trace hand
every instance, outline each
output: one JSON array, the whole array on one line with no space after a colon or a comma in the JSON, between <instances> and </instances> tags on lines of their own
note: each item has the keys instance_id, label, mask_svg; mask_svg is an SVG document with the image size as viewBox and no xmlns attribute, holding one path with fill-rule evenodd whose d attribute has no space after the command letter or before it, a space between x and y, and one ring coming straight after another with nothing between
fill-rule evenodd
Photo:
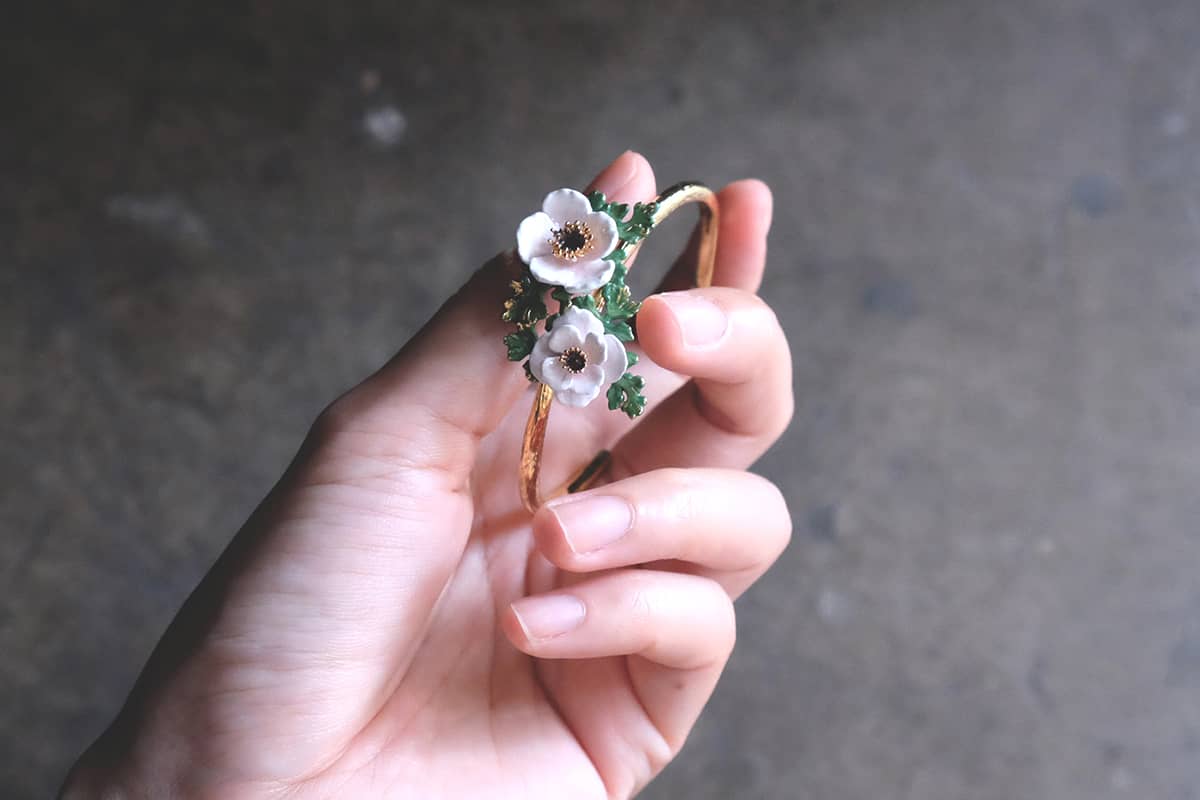
<instances>
[{"instance_id":1,"label":"hand","mask_svg":"<svg viewBox=\"0 0 1200 800\"><path fill-rule=\"evenodd\" d=\"M328 798L626 798L639 790L678 752L724 667L735 638L733 599L757 579L784 548L791 532L786 504L773 484L744 470L781 434L791 416L791 365L786 341L771 310L754 295L763 271L771 202L764 184L743 180L724 189L714 287L649 297L637 321L650 406L637 425L597 401L584 410L556 408L546 445L546 486L606 446L615 454L607 485L549 503L530 518L517 499L517 467L530 390L520 367L504 360L499 310L506 292L505 258L486 265L392 361L321 414L291 467L186 603L160 643L118 719L74 768L65 797ZM626 152L597 177L594 187L626 203L654 197L655 177L643 157Z\"/></svg>"}]
</instances>

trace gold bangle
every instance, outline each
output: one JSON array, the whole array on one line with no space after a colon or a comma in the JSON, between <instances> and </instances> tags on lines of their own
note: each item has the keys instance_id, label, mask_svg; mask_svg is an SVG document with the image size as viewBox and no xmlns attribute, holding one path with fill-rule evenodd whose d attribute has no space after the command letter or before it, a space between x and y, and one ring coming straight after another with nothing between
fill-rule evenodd
<instances>
[{"instance_id":1,"label":"gold bangle","mask_svg":"<svg viewBox=\"0 0 1200 800\"><path fill-rule=\"evenodd\" d=\"M526 376L539 384L524 433L519 470L519 489L523 506L532 513L547 499L587 489L601 476L609 464L610 452L602 450L569 480L545 497L539 491L540 469L552 399L577 407L590 403L606 385L609 407L636 418L644 409L643 380L625 369L636 362L636 356L626 351L623 343L635 340L631 323L639 305L629 295L625 280L631 261L647 236L680 207L696 202L700 212L695 235L697 243L695 285L702 288L711 285L716 251L719 209L715 192L700 183L686 182L671 186L651 202L632 206L610 203L599 192L586 196L566 188L549 193L541 211L527 217L518 229L518 255L525 269L511 285L513 294L505 303L504 320L518 324L517 330L504 338L510 360L525 361ZM551 315L544 301L546 294L559 303L559 311ZM536 326L545 321L545 331L539 335Z\"/></svg>"}]
</instances>

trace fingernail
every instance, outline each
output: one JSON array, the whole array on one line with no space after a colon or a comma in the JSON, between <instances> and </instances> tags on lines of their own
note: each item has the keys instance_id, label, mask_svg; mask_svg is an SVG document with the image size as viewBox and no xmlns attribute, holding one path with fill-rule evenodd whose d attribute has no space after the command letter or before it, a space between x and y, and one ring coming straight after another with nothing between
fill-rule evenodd
<instances>
[{"instance_id":1,"label":"fingernail","mask_svg":"<svg viewBox=\"0 0 1200 800\"><path fill-rule=\"evenodd\" d=\"M531 640L538 640L552 638L566 633L578 627L583 621L586 614L586 607L579 599L571 595L557 594L523 598L512 603L512 609L527 638Z\"/></svg>"},{"instance_id":2,"label":"fingernail","mask_svg":"<svg viewBox=\"0 0 1200 800\"><path fill-rule=\"evenodd\" d=\"M618 540L630 530L633 520L632 510L628 502L622 498L613 496L590 496L585 498L565 500L548 506L549 511L556 519L571 550L577 554L590 552L601 548Z\"/></svg>"},{"instance_id":3,"label":"fingernail","mask_svg":"<svg viewBox=\"0 0 1200 800\"><path fill-rule=\"evenodd\" d=\"M632 151L627 150L620 155L598 175L593 185L594 189L602 192L608 196L614 195L627 186L632 180L636 173L638 166L637 160L632 157Z\"/></svg>"},{"instance_id":4,"label":"fingernail","mask_svg":"<svg viewBox=\"0 0 1200 800\"><path fill-rule=\"evenodd\" d=\"M687 347L705 347L716 343L722 339L728 327L728 319L723 309L711 301L692 292L683 291L663 293L659 296L667 305L680 327L684 343Z\"/></svg>"}]
</instances>

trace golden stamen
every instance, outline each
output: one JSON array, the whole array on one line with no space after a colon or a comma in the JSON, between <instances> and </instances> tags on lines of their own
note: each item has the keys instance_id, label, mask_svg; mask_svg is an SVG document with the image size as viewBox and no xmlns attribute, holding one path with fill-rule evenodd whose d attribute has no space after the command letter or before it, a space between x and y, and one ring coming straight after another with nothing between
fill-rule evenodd
<instances>
[{"instance_id":1,"label":"golden stamen","mask_svg":"<svg viewBox=\"0 0 1200 800\"><path fill-rule=\"evenodd\" d=\"M592 231L585 223L579 220L574 220L566 223L560 228L553 231L551 245L554 255L569 261L577 261L593 249L594 241Z\"/></svg>"},{"instance_id":2,"label":"golden stamen","mask_svg":"<svg viewBox=\"0 0 1200 800\"><path fill-rule=\"evenodd\" d=\"M562 366L570 372L577 374L582 372L587 365L587 358L584 352L578 347L571 347L561 353L559 359Z\"/></svg>"}]
</instances>

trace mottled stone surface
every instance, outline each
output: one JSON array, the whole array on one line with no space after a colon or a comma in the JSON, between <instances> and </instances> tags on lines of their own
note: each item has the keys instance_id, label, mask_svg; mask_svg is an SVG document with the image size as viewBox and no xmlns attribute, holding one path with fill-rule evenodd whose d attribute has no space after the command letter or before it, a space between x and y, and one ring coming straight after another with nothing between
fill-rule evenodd
<instances>
[{"instance_id":1,"label":"mottled stone surface","mask_svg":"<svg viewBox=\"0 0 1200 800\"><path fill-rule=\"evenodd\" d=\"M956 800L1194 800L1200 796L1200 134L1200 6L1191 0L922 0L760 3L373 3L41 4L7 19L0 31L0 157L0 524L0 795L46 797L71 759L110 717L173 610L285 464L317 409L389 355L551 187L578 183L625 146L645 151L665 179L765 177L779 196L769 278L764 289L793 338L798 409L790 434L759 466L784 487L797 521L796 540L775 571L740 603L740 650L692 741L647 797Z\"/></svg>"}]
</instances>

